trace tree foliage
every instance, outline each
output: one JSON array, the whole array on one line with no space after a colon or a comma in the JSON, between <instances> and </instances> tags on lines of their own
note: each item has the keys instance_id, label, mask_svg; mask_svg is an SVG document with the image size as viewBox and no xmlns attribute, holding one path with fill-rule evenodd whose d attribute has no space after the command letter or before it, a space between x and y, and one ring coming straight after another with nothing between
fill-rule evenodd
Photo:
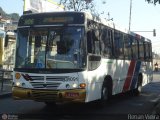
<instances>
[{"instance_id":1,"label":"tree foliage","mask_svg":"<svg viewBox=\"0 0 160 120\"><path fill-rule=\"evenodd\" d=\"M151 3L155 5L158 3L160 4L160 0L144 0L147 1L149 3Z\"/></svg>"},{"instance_id":2,"label":"tree foliage","mask_svg":"<svg viewBox=\"0 0 160 120\"><path fill-rule=\"evenodd\" d=\"M101 11L101 13L98 12L98 10L96 10L96 6L94 2L94 0L60 0L60 3L59 4L64 6L65 10L74 11L85 11L89 12L93 15L93 19L100 20L100 14L105 11ZM102 4L106 4L106 1L105 0L101 0Z\"/></svg>"},{"instance_id":3,"label":"tree foliage","mask_svg":"<svg viewBox=\"0 0 160 120\"><path fill-rule=\"evenodd\" d=\"M60 4L63 5L64 5L65 10L82 11L89 10L91 11L94 11L94 5L93 0L60 0Z\"/></svg>"},{"instance_id":4,"label":"tree foliage","mask_svg":"<svg viewBox=\"0 0 160 120\"><path fill-rule=\"evenodd\" d=\"M20 18L18 13L11 13L13 14L8 14L11 18L13 20L18 21L19 19Z\"/></svg>"}]
</instances>

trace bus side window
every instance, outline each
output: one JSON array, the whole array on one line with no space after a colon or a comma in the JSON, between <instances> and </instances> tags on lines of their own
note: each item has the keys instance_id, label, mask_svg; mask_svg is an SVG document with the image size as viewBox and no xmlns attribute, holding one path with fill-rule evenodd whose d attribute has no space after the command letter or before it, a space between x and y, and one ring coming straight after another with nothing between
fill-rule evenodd
<instances>
[{"instance_id":1,"label":"bus side window","mask_svg":"<svg viewBox=\"0 0 160 120\"><path fill-rule=\"evenodd\" d=\"M131 58L129 57L130 55L129 47L128 40L128 35L126 34L124 34L124 55L125 59Z\"/></svg>"},{"instance_id":2,"label":"bus side window","mask_svg":"<svg viewBox=\"0 0 160 120\"><path fill-rule=\"evenodd\" d=\"M102 55L105 57L111 58L112 56L112 33L110 32L113 32L109 29L105 28L102 30L101 39L101 41Z\"/></svg>"},{"instance_id":3,"label":"bus side window","mask_svg":"<svg viewBox=\"0 0 160 120\"><path fill-rule=\"evenodd\" d=\"M137 39L133 38L132 39L132 50L133 54L132 52L133 55L132 56L133 58L131 59L137 59L138 57L138 44Z\"/></svg>"},{"instance_id":4,"label":"bus side window","mask_svg":"<svg viewBox=\"0 0 160 120\"><path fill-rule=\"evenodd\" d=\"M87 33L87 49L88 53L92 53L92 33L93 32L89 31Z\"/></svg>"},{"instance_id":5,"label":"bus side window","mask_svg":"<svg viewBox=\"0 0 160 120\"><path fill-rule=\"evenodd\" d=\"M133 54L132 45L132 40L130 34L128 37L128 49L129 55L128 53L129 60L133 58Z\"/></svg>"},{"instance_id":6,"label":"bus side window","mask_svg":"<svg viewBox=\"0 0 160 120\"><path fill-rule=\"evenodd\" d=\"M145 45L145 57L146 61L150 61L151 55L150 56L150 51L152 51L150 47L150 43L149 42L145 42L144 47Z\"/></svg>"},{"instance_id":7,"label":"bus side window","mask_svg":"<svg viewBox=\"0 0 160 120\"><path fill-rule=\"evenodd\" d=\"M95 31L88 31L87 34L87 45L88 53L90 53L98 55L100 54L100 44L99 35L99 31L97 30L93 30Z\"/></svg>"},{"instance_id":8,"label":"bus side window","mask_svg":"<svg viewBox=\"0 0 160 120\"><path fill-rule=\"evenodd\" d=\"M149 59L150 63L152 60L152 48L150 43L148 41L148 47Z\"/></svg>"},{"instance_id":9,"label":"bus side window","mask_svg":"<svg viewBox=\"0 0 160 120\"><path fill-rule=\"evenodd\" d=\"M95 30L91 32L94 33L91 35L93 35L92 39L93 37L93 41L94 45L93 43L95 49L94 50L94 54L99 55L100 53L100 45L99 34L99 30Z\"/></svg>"},{"instance_id":10,"label":"bus side window","mask_svg":"<svg viewBox=\"0 0 160 120\"><path fill-rule=\"evenodd\" d=\"M130 57L128 58L133 59L135 60L138 59L139 53L138 54L139 50L138 43L137 39L136 39L132 36L130 34L129 39L129 46L130 56L129 54Z\"/></svg>"},{"instance_id":11,"label":"bus side window","mask_svg":"<svg viewBox=\"0 0 160 120\"><path fill-rule=\"evenodd\" d=\"M123 43L123 35L120 31L116 31L115 29L114 39L114 43L115 47L114 45L115 51L114 50L115 54L115 57L118 58L123 59L124 58L124 54L122 53L124 53L124 49L122 48L124 48Z\"/></svg>"},{"instance_id":12,"label":"bus side window","mask_svg":"<svg viewBox=\"0 0 160 120\"><path fill-rule=\"evenodd\" d=\"M142 39L139 41L139 59L144 60L144 45Z\"/></svg>"}]
</instances>

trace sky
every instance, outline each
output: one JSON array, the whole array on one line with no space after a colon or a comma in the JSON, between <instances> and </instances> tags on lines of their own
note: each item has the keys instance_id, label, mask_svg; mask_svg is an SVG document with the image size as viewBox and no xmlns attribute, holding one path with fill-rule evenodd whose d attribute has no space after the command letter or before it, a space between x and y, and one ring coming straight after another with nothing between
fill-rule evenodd
<instances>
[{"instance_id":1,"label":"sky","mask_svg":"<svg viewBox=\"0 0 160 120\"><path fill-rule=\"evenodd\" d=\"M159 53L160 53L160 4L157 4L156 6L152 4L148 4L145 0L132 0L131 22L130 30L133 31L134 31L139 34L150 39L152 42L153 47L152 47L154 52ZM102 13L104 10L104 14L101 14L102 19L103 18L107 18L108 20L108 13L110 14L110 18L113 18L113 22L119 26L129 29L130 2L131 0L94 0L94 2L96 6L96 10L100 13ZM23 0L0 0L0 5L6 13L19 13L19 15L22 15L23 13L23 7L24 3ZM156 29L156 37L153 37L153 32L136 32L137 31L153 31L153 29ZM102 1L105 1L106 3L107 4L102 4ZM58 0L54 0L52 1L59 2L59 0Z\"/></svg>"}]
</instances>

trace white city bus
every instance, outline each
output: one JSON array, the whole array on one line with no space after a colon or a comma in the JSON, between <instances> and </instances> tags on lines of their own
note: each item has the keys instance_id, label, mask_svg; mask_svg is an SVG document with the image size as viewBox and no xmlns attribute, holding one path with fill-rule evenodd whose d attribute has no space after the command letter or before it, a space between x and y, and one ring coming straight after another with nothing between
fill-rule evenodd
<instances>
[{"instance_id":1,"label":"white city bus","mask_svg":"<svg viewBox=\"0 0 160 120\"><path fill-rule=\"evenodd\" d=\"M131 32L119 29L117 26L112 23L95 20L92 16L87 13L81 12L54 12L50 13L44 13L28 14L21 16L18 24L15 61L15 66L13 74L13 98L18 99L28 99L43 102L47 104L51 103L67 101L74 102L87 102L99 100L103 103L103 102L107 101L110 96L132 90L137 94L140 92L141 88L152 80L152 47L151 41L141 36Z\"/></svg>"}]
</instances>

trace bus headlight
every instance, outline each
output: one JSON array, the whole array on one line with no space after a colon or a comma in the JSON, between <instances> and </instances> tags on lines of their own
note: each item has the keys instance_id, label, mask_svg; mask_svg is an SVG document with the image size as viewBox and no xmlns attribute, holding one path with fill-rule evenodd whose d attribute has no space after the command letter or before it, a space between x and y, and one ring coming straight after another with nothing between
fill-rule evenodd
<instances>
[{"instance_id":1,"label":"bus headlight","mask_svg":"<svg viewBox=\"0 0 160 120\"><path fill-rule=\"evenodd\" d=\"M74 88L77 88L78 85L75 83L71 86Z\"/></svg>"},{"instance_id":2,"label":"bus headlight","mask_svg":"<svg viewBox=\"0 0 160 120\"><path fill-rule=\"evenodd\" d=\"M22 84L20 82L16 82L16 86L20 86Z\"/></svg>"},{"instance_id":3,"label":"bus headlight","mask_svg":"<svg viewBox=\"0 0 160 120\"><path fill-rule=\"evenodd\" d=\"M22 83L18 81L16 81L15 84L17 87L23 86L21 87L26 87L26 84L24 83Z\"/></svg>"}]
</instances>

